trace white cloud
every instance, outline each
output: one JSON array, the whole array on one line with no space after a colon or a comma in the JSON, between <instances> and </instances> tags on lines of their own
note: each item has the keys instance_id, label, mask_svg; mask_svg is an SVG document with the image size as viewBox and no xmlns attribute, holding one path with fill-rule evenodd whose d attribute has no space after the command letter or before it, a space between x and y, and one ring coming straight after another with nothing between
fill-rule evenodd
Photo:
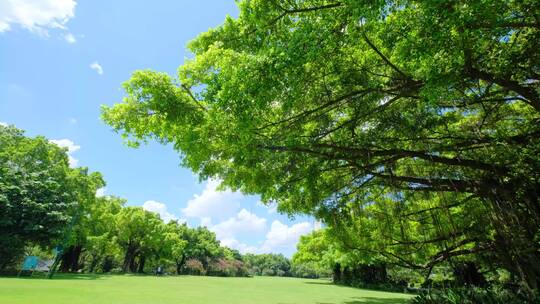
<instances>
[{"instance_id":1,"label":"white cloud","mask_svg":"<svg viewBox=\"0 0 540 304\"><path fill-rule=\"evenodd\" d=\"M280 222L279 220L274 220L270 229L266 235L265 239L259 247L246 244L239 241L233 236L226 236L220 239L221 244L230 248L236 249L243 253L265 253L294 252L300 236L310 233L316 228L308 222L302 222L289 226Z\"/></svg>"},{"instance_id":2,"label":"white cloud","mask_svg":"<svg viewBox=\"0 0 540 304\"><path fill-rule=\"evenodd\" d=\"M169 212L166 205L157 201L149 200L144 203L142 207L145 210L157 213L159 214L161 219L166 223L167 223L171 220L177 220L178 218L173 214Z\"/></svg>"},{"instance_id":3,"label":"white cloud","mask_svg":"<svg viewBox=\"0 0 540 304\"><path fill-rule=\"evenodd\" d=\"M251 213L245 209L242 209L236 216L231 218L216 225L209 228L216 233L217 238L221 240L234 237L237 233L262 233L266 229L266 225L267 219L258 217L256 214Z\"/></svg>"},{"instance_id":4,"label":"white cloud","mask_svg":"<svg viewBox=\"0 0 540 304\"><path fill-rule=\"evenodd\" d=\"M68 122L73 125L78 123L78 120L77 119L72 117L73 118L69 118Z\"/></svg>"},{"instance_id":5,"label":"white cloud","mask_svg":"<svg viewBox=\"0 0 540 304\"><path fill-rule=\"evenodd\" d=\"M80 146L75 144L74 142L68 139L60 139L58 140L50 140L50 142L55 144L63 148L67 148L67 152L69 160L70 167L77 167L78 165L78 159L75 158L71 155L80 149Z\"/></svg>"},{"instance_id":6,"label":"white cloud","mask_svg":"<svg viewBox=\"0 0 540 304\"><path fill-rule=\"evenodd\" d=\"M96 197L101 197L105 196L105 193L107 189L106 187L103 187L96 190Z\"/></svg>"},{"instance_id":7,"label":"white cloud","mask_svg":"<svg viewBox=\"0 0 540 304\"><path fill-rule=\"evenodd\" d=\"M269 230L268 227L268 219L264 218L245 209L240 209L240 202L243 198L242 194L228 190L222 191L216 191L220 181L210 179L201 194L196 194L187 202L187 206L181 210L184 216L199 219L202 226L208 227L211 231L215 232L222 245L238 250L243 253L262 253L279 252L287 254L294 252L300 236L309 233L319 227L319 223L311 224L306 221L289 226L277 220L273 221ZM245 243L244 236L252 239L254 233L266 237L256 245ZM276 203L266 205L268 214L276 213ZM260 206L264 204L257 202Z\"/></svg>"},{"instance_id":8,"label":"white cloud","mask_svg":"<svg viewBox=\"0 0 540 304\"><path fill-rule=\"evenodd\" d=\"M207 218L211 219L224 220L235 215L240 207L239 201L242 199L242 195L237 192L233 192L229 190L221 191L216 190L216 188L220 182L216 180L209 180L204 190L200 195L196 194L187 203L186 208L182 209L182 213L187 217L200 218L200 219ZM206 220L206 224L209 224L209 220Z\"/></svg>"},{"instance_id":9,"label":"white cloud","mask_svg":"<svg viewBox=\"0 0 540 304\"><path fill-rule=\"evenodd\" d=\"M248 245L240 242L234 238L227 238L225 239L220 240L221 245L224 246L234 249L236 249L242 253L242 254L251 253L256 253L260 251L257 247Z\"/></svg>"},{"instance_id":10,"label":"white cloud","mask_svg":"<svg viewBox=\"0 0 540 304\"><path fill-rule=\"evenodd\" d=\"M65 41L71 44L77 43L75 42L77 41L75 37L72 33L68 33L63 36L63 37Z\"/></svg>"},{"instance_id":11,"label":"white cloud","mask_svg":"<svg viewBox=\"0 0 540 304\"><path fill-rule=\"evenodd\" d=\"M102 66L96 61L93 62L88 66L92 69L98 73L96 74L102 75L104 73L103 70Z\"/></svg>"},{"instance_id":12,"label":"white cloud","mask_svg":"<svg viewBox=\"0 0 540 304\"><path fill-rule=\"evenodd\" d=\"M269 231L266 236L266 239L260 248L260 252L266 253L273 252L278 252L286 250L293 250L298 242L301 235L307 234L313 231L314 227L308 222L303 222L295 224L289 227L288 225L282 223L278 220L274 220Z\"/></svg>"},{"instance_id":13,"label":"white cloud","mask_svg":"<svg viewBox=\"0 0 540 304\"><path fill-rule=\"evenodd\" d=\"M0 32L5 32L11 29L13 25L18 25L32 32L47 37L49 35L48 29L59 29L66 30L66 25L69 20L74 17L74 12L76 4L75 0L5 0L0 2Z\"/></svg>"}]
</instances>

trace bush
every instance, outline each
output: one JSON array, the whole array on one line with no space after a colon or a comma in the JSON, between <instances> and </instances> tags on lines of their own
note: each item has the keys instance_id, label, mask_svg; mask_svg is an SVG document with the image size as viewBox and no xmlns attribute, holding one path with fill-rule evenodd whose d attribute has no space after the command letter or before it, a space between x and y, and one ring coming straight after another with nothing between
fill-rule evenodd
<instances>
[{"instance_id":1,"label":"bush","mask_svg":"<svg viewBox=\"0 0 540 304\"><path fill-rule=\"evenodd\" d=\"M209 265L207 273L208 275L217 276L231 277L238 276L248 276L248 271L243 262L236 260L218 259Z\"/></svg>"},{"instance_id":2,"label":"bush","mask_svg":"<svg viewBox=\"0 0 540 304\"><path fill-rule=\"evenodd\" d=\"M261 275L266 276L274 276L276 275L275 271L271 268L266 268L262 270Z\"/></svg>"},{"instance_id":3,"label":"bush","mask_svg":"<svg viewBox=\"0 0 540 304\"><path fill-rule=\"evenodd\" d=\"M187 260L184 266L184 273L191 275L205 275L206 271L203 265L199 260L195 259L191 259Z\"/></svg>"}]
</instances>

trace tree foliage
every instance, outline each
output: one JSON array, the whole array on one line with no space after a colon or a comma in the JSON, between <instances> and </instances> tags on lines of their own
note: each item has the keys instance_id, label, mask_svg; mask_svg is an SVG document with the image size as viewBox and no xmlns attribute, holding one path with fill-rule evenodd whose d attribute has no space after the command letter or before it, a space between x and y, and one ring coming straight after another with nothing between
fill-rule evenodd
<instances>
[{"instance_id":1,"label":"tree foliage","mask_svg":"<svg viewBox=\"0 0 540 304\"><path fill-rule=\"evenodd\" d=\"M127 95L122 103L103 109L103 119L133 144L150 139L173 144L183 157L184 165L203 177L220 177L224 185L248 193L260 193L264 201L277 201L282 212L312 214L325 221L352 251L373 253L392 263L429 271L436 265L450 259L472 256L509 270L529 289L539 285L540 169L540 71L540 7L535 0L513 1L334 1L320 0L270 1L247 0L239 2L240 14L237 19L228 17L222 25L201 34L188 45L194 56L180 67L177 78L150 71L137 71L124 86Z\"/></svg>"},{"instance_id":2,"label":"tree foliage","mask_svg":"<svg viewBox=\"0 0 540 304\"><path fill-rule=\"evenodd\" d=\"M255 275L276 276L292 276L291 267L291 261L281 254L273 254L269 253L265 254L251 254L249 253L245 255L244 254L243 259L247 265L251 274Z\"/></svg>"},{"instance_id":3,"label":"tree foliage","mask_svg":"<svg viewBox=\"0 0 540 304\"><path fill-rule=\"evenodd\" d=\"M76 180L79 176L79 172L69 169L67 156L65 151L42 137L31 138L25 137L22 131L12 126L0 126L0 269L4 268L22 255L26 245L34 244L47 246L51 246L51 241L63 237L65 228L72 219L74 212L79 205L78 199L74 189Z\"/></svg>"},{"instance_id":4,"label":"tree foliage","mask_svg":"<svg viewBox=\"0 0 540 304\"><path fill-rule=\"evenodd\" d=\"M59 270L65 272L152 272L159 266L166 266L179 274L192 272L186 264L188 260L194 265L203 265L200 274L227 276L247 276L240 252L221 246L214 233L205 227L192 228L175 221L164 223L157 213L146 211L141 207L125 206L126 200L112 196L96 197L96 190L106 185L99 172L91 172L86 168L70 168L66 151L43 137L29 138L20 130L12 126L0 126L0 271L18 268L18 264L25 253L48 259L53 258L52 248L62 247Z\"/></svg>"}]
</instances>

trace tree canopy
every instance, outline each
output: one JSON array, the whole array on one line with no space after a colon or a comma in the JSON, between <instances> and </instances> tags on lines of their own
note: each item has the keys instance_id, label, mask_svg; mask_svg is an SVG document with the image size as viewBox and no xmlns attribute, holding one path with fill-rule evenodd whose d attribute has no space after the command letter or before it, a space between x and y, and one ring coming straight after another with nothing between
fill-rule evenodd
<instances>
[{"instance_id":1,"label":"tree canopy","mask_svg":"<svg viewBox=\"0 0 540 304\"><path fill-rule=\"evenodd\" d=\"M150 139L172 144L183 157L183 164L204 178L219 177L227 187L261 195L264 201L277 201L282 212L313 214L328 224L350 249L380 255L389 262L430 271L433 265L456 257L475 256L513 272L528 288L536 288L540 281L539 249L540 221L540 90L540 7L536 1L387 1L317 0L271 1L246 0L239 2L240 13L237 19L228 17L222 25L201 34L188 45L194 56L179 67L177 78L151 71L137 71L124 85L126 96L121 104L103 108L103 119L134 145Z\"/></svg>"},{"instance_id":2,"label":"tree canopy","mask_svg":"<svg viewBox=\"0 0 540 304\"><path fill-rule=\"evenodd\" d=\"M25 137L22 131L12 126L0 126L0 269L12 262L22 254L24 247L30 243L45 245L49 245L51 241L63 237L66 227L71 221L79 202L74 190L77 179L85 177L83 172L71 170L68 165L68 159L65 151L43 137L31 138Z\"/></svg>"}]
</instances>

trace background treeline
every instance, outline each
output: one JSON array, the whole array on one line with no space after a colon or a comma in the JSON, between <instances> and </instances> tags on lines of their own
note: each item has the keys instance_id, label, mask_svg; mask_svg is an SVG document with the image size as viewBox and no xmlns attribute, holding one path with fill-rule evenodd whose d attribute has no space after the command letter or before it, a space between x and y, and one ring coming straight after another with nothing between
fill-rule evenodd
<instances>
[{"instance_id":1,"label":"background treeline","mask_svg":"<svg viewBox=\"0 0 540 304\"><path fill-rule=\"evenodd\" d=\"M66 151L42 137L31 138L24 136L23 131L11 126L0 126L0 272L17 272L24 255L37 255L44 259L54 259L52 249L61 246L63 250L58 270L63 272L122 273L152 273L161 265L165 273L174 274L229 276L266 275L277 276L291 276L295 274L289 260L282 255L274 254L250 254L242 255L237 251L220 245L214 233L204 227L192 228L175 220L165 224L157 214L138 207L126 206L126 200L112 196L96 197L96 191L106 185L100 173L91 172L86 168L70 168Z\"/></svg>"}]
</instances>

